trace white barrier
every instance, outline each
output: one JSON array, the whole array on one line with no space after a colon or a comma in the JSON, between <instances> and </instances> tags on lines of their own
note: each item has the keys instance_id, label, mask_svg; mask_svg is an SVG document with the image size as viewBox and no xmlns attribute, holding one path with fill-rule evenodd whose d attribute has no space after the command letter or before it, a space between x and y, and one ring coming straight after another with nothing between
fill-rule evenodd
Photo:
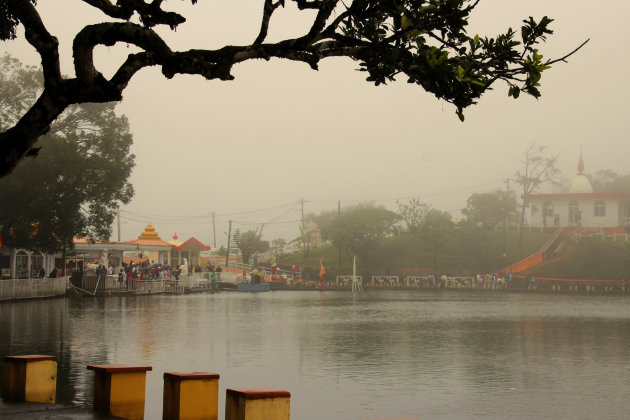
<instances>
[{"instance_id":1,"label":"white barrier","mask_svg":"<svg viewBox=\"0 0 630 420\"><path fill-rule=\"evenodd\" d=\"M50 297L65 295L68 289L69 277L65 277L37 279L14 279L0 280L0 300L35 298Z\"/></svg>"},{"instance_id":2,"label":"white barrier","mask_svg":"<svg viewBox=\"0 0 630 420\"><path fill-rule=\"evenodd\" d=\"M138 294L164 293L165 289L165 280L150 280L146 281L139 281L136 288L135 293Z\"/></svg>"},{"instance_id":3,"label":"white barrier","mask_svg":"<svg viewBox=\"0 0 630 420\"><path fill-rule=\"evenodd\" d=\"M399 276L372 276L372 281L371 285L374 287L400 287Z\"/></svg>"},{"instance_id":4,"label":"white barrier","mask_svg":"<svg viewBox=\"0 0 630 420\"><path fill-rule=\"evenodd\" d=\"M431 281L429 276L408 276L406 277L407 287L423 287L432 286L435 284L431 284Z\"/></svg>"},{"instance_id":5,"label":"white barrier","mask_svg":"<svg viewBox=\"0 0 630 420\"><path fill-rule=\"evenodd\" d=\"M362 284L362 276L342 275L337 275L336 278L336 286L351 286L353 283L353 278L357 277L356 278L359 283Z\"/></svg>"}]
</instances>

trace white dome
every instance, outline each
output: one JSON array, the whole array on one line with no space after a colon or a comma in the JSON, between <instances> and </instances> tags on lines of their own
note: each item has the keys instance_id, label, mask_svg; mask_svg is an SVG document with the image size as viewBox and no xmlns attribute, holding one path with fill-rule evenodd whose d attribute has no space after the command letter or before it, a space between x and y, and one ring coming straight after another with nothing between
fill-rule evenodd
<instances>
[{"instance_id":1,"label":"white dome","mask_svg":"<svg viewBox=\"0 0 630 420\"><path fill-rule=\"evenodd\" d=\"M586 176L582 174L578 174L573 180L570 186L569 191L571 193L593 193L593 189L591 184L589 180Z\"/></svg>"}]
</instances>

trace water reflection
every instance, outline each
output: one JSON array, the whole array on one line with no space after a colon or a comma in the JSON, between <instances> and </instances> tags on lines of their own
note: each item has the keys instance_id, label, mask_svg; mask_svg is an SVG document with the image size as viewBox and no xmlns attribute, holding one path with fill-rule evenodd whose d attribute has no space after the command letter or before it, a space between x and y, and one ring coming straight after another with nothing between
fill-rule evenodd
<instances>
[{"instance_id":1,"label":"water reflection","mask_svg":"<svg viewBox=\"0 0 630 420\"><path fill-rule=\"evenodd\" d=\"M140 363L154 366L147 379L147 418L161 418L162 378L163 371L211 371L220 373L220 412L224 404L224 388L244 386L274 386L292 391L292 419L364 419L390 416L428 418L625 418L630 405L627 400L630 350L630 316L628 299L612 297L477 293L469 291L372 291L359 293L310 291L257 294L224 293L212 295L76 298L0 304L0 348L3 355L34 353L58 355L60 367L58 401L91 404L93 373L84 368L90 363Z\"/></svg>"}]
</instances>

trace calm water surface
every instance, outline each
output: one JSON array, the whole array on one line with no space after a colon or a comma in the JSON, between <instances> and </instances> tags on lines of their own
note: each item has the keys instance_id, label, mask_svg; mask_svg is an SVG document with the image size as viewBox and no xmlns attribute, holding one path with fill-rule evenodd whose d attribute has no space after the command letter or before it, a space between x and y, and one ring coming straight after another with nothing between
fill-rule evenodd
<instances>
[{"instance_id":1,"label":"calm water surface","mask_svg":"<svg viewBox=\"0 0 630 420\"><path fill-rule=\"evenodd\" d=\"M85 370L87 364L114 363L136 363L154 366L148 375L146 419L161 419L163 371L212 371L220 374L219 419L223 417L225 387L275 387L290 390L293 420L359 420L383 417L413 417L425 419L601 419L627 419L630 415L630 298L612 297L421 290L417 291L316 292L226 293L192 295L61 299L0 304L0 354L50 354L59 356L58 401L91 404L93 372Z\"/></svg>"}]
</instances>

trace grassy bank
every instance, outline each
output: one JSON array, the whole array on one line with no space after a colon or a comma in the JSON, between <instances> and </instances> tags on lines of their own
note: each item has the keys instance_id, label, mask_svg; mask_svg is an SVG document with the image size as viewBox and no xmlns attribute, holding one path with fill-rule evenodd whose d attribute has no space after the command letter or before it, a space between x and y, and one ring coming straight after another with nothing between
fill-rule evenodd
<instances>
[{"instance_id":1,"label":"grassy bank","mask_svg":"<svg viewBox=\"0 0 630 420\"><path fill-rule=\"evenodd\" d=\"M493 272L530 255L538 251L551 235L551 233L531 232L524 233L523 247L520 251L518 246L519 236L518 232L508 232L504 239L503 232L479 230L456 232L436 253L434 247L418 235L401 235L388 238L382 241L374 258L368 262L359 262L363 268L372 268L378 270L417 269L457 271ZM298 264L308 267L317 267L323 256L327 269L348 270L352 269L352 256L342 252L340 257L339 251L334 246L325 246L319 249L310 250L306 256L302 252L286 255L281 258L280 263L284 265Z\"/></svg>"},{"instance_id":2,"label":"grassy bank","mask_svg":"<svg viewBox=\"0 0 630 420\"><path fill-rule=\"evenodd\" d=\"M566 242L566 246L560 255L537 266L526 272L527 275L557 278L599 280L614 280L630 278L630 243L622 242L604 241L598 238L587 238L577 242L570 240Z\"/></svg>"}]
</instances>

